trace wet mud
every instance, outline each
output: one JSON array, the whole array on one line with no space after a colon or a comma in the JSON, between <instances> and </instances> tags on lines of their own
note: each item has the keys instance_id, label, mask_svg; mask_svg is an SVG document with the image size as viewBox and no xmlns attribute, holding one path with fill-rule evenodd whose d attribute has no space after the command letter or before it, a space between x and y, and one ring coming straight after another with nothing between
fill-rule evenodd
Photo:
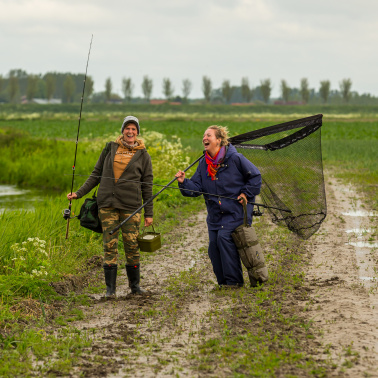
<instances>
[{"instance_id":1,"label":"wet mud","mask_svg":"<svg viewBox=\"0 0 378 378\"><path fill-rule=\"evenodd\" d=\"M308 315L322 332L318 340L323 344L334 361L345 368L341 375L347 377L378 377L378 305L377 282L378 277L377 266L378 250L372 241L377 239L377 228L378 218L374 216L373 212L365 210L362 199L358 195L356 189L329 175L326 181L328 215L319 233L309 240L309 246L312 256L307 272L308 285L312 289L310 293L310 300L312 304L308 309ZM369 276L369 281L363 278ZM357 244L358 241L365 244Z\"/></svg>"},{"instance_id":2,"label":"wet mud","mask_svg":"<svg viewBox=\"0 0 378 378\"><path fill-rule=\"evenodd\" d=\"M280 316L302 320L304 324L312 324L312 332L300 326L300 322L283 322L274 317L251 318L251 297L256 293L244 290L246 301L240 300L241 295L229 290L218 290L207 253L207 232L204 211L186 220L170 234L166 235L163 247L153 254L144 254L141 266L141 286L148 291L146 295L131 295L124 268L120 266L118 271L116 300L104 300L101 293L86 291L85 286L70 278L66 282L66 290L86 292L91 301L90 306L80 306L85 315L83 320L72 322L70 326L91 333L93 340L92 347L80 356L69 375L73 377L163 377L168 376L221 377L233 376L234 372L202 341L219 338L225 332L225 326L241 337L247 333L261 329L261 318L264 323L264 333L275 335L293 335L300 349L324 368L325 376L351 377L378 376L378 330L376 270L378 254L375 247L369 249L367 264L360 261L353 241L367 241L373 237L365 232L346 232L352 229L376 230L372 216L365 217L357 226L354 220L342 214L352 210L351 203L358 204L355 192L329 175L327 185L328 216L318 233L306 242L292 240L291 245L292 259L297 257L306 266L304 280L289 293L279 286L285 284L277 277L273 292L276 297L259 304L259 311L268 311L272 303L280 303ZM294 363L281 365L271 376L303 376ZM100 283L103 279L99 260L95 260L90 278ZM282 268L292 269L293 260L284 259L279 262ZM270 346L272 352L280 353L280 345L272 342ZM249 376L248 369L239 368L239 376ZM265 220L267 232L276 226ZM280 240L271 240L272 249ZM222 313L222 323L215 319ZM365 276L373 277L367 283ZM55 370L50 375L60 375Z\"/></svg>"}]
</instances>

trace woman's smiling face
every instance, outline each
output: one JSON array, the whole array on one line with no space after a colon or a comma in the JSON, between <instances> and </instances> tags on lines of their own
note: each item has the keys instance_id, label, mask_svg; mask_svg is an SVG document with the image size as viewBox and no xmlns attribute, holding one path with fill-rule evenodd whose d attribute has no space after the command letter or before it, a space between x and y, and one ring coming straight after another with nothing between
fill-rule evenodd
<instances>
[{"instance_id":1,"label":"woman's smiling face","mask_svg":"<svg viewBox=\"0 0 378 378\"><path fill-rule=\"evenodd\" d=\"M215 155L219 149L220 148L221 140L220 138L216 138L215 131L214 129L207 129L204 134L203 139L203 144L205 149L211 156L215 156Z\"/></svg>"},{"instance_id":2,"label":"woman's smiling face","mask_svg":"<svg viewBox=\"0 0 378 378\"><path fill-rule=\"evenodd\" d=\"M137 135L138 135L138 130L135 124L132 123L128 123L125 127L123 131L124 139L127 144L131 144L130 145L135 143Z\"/></svg>"}]
</instances>

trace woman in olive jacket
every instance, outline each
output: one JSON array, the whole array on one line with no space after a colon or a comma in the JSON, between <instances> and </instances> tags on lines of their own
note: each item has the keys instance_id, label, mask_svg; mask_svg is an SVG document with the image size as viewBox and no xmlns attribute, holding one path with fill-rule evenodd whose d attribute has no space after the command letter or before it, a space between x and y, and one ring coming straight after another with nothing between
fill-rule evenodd
<instances>
[{"instance_id":1,"label":"woman in olive jacket","mask_svg":"<svg viewBox=\"0 0 378 378\"><path fill-rule=\"evenodd\" d=\"M151 159L142 140L136 137L140 134L140 127L138 119L133 116L127 116L122 123L121 134L115 142L110 142L102 152L91 175L76 193L70 193L66 196L69 200L81 198L99 184L97 200L103 231L104 265L105 282L107 289L105 297L113 299L116 295L116 286L118 247L118 231L109 236L109 232L152 197L152 186L153 176ZM126 260L126 270L132 294L140 294L144 292L140 287L140 258L137 240L139 229L141 214L137 213L121 227ZM144 226L149 227L153 221L153 205L152 201L144 207Z\"/></svg>"}]
</instances>

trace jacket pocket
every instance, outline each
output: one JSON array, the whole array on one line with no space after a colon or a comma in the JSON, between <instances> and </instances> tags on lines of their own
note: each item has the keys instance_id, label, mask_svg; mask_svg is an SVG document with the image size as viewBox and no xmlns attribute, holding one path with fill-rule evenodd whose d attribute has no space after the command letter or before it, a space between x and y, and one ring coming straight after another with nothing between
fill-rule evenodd
<instances>
[{"instance_id":1,"label":"jacket pocket","mask_svg":"<svg viewBox=\"0 0 378 378\"><path fill-rule=\"evenodd\" d=\"M213 223L219 223L221 220L221 213L219 204L214 201L210 200L207 200L206 202L208 214L208 218L207 216L208 221L212 222Z\"/></svg>"},{"instance_id":2,"label":"jacket pocket","mask_svg":"<svg viewBox=\"0 0 378 378\"><path fill-rule=\"evenodd\" d=\"M137 184L135 183L126 182L121 184L118 188L116 184L116 194L117 198L123 205L131 208L136 207L138 207L139 201L140 196L138 192L141 189L139 189Z\"/></svg>"}]
</instances>

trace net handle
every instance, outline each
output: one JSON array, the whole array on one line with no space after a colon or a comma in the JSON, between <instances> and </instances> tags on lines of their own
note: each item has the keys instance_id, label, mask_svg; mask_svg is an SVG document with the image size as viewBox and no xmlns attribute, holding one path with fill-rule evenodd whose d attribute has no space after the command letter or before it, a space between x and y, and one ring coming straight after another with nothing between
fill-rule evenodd
<instances>
[{"instance_id":1,"label":"net handle","mask_svg":"<svg viewBox=\"0 0 378 378\"><path fill-rule=\"evenodd\" d=\"M243 223L244 227L249 227L247 219L247 203L245 199L245 198L242 197L242 203L244 216L243 219Z\"/></svg>"}]
</instances>

